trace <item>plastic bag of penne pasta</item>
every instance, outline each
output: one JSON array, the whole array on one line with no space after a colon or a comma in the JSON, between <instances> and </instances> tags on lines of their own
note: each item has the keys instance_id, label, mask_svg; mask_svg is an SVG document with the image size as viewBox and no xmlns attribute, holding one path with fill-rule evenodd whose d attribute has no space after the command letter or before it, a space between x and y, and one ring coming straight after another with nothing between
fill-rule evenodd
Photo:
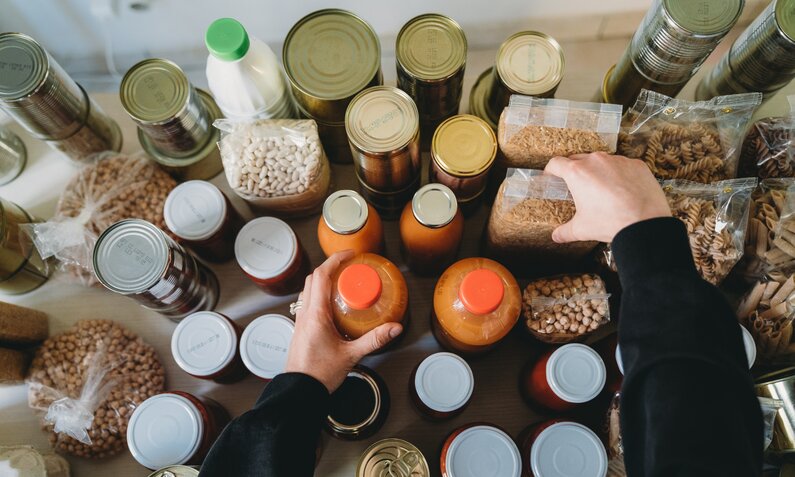
<instances>
[{"instance_id":1,"label":"plastic bag of penne pasta","mask_svg":"<svg viewBox=\"0 0 795 477\"><path fill-rule=\"evenodd\" d=\"M745 246L746 255L743 260L742 271L744 276L752 280L765 276L769 272L777 270L787 271L795 269L795 179L791 178L764 179L753 193Z\"/></svg>"},{"instance_id":2,"label":"plastic bag of penne pasta","mask_svg":"<svg viewBox=\"0 0 795 477\"><path fill-rule=\"evenodd\" d=\"M744 134L755 110L763 96L758 93L749 93L716 97L708 101L696 102L677 99L647 90L642 90L635 103L623 116L617 150L620 155L643 160L657 178L665 180L678 179L708 183L736 177L738 157Z\"/></svg>"},{"instance_id":3,"label":"plastic bag of penne pasta","mask_svg":"<svg viewBox=\"0 0 795 477\"><path fill-rule=\"evenodd\" d=\"M795 308L792 303L795 298L795 275L776 271L758 280L742 299L737 309L737 313L740 323L748 329L754 339L757 350L757 360L769 364L781 363L795 355L795 343L793 343L793 318L795 318Z\"/></svg>"}]
</instances>

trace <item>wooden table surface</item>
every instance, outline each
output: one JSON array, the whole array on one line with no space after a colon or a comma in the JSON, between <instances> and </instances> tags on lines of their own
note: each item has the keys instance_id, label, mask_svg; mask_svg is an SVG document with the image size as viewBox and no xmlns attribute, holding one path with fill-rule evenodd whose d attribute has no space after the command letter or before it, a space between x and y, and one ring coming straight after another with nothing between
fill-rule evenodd
<instances>
[{"instance_id":1,"label":"wooden table surface","mask_svg":"<svg viewBox=\"0 0 795 477\"><path fill-rule=\"evenodd\" d=\"M408 272L400 255L397 223L388 221L385 226L387 257L400 266L408 281L412 320L407 333L397 350L365 359L364 364L373 368L387 381L392 400L388 421L375 436L359 442L343 442L324 435L324 451L315 475L333 477L352 476L359 456L375 440L390 437L403 438L417 445L426 455L434 475L438 475L438 453L443 439L456 427L474 421L485 421L499 425L515 436L527 425L543 419L523 403L517 390L517 377L530 352L528 341L513 333L491 354L471 361L476 383L471 404L463 414L450 421L434 423L423 420L408 399L408 381L411 370L424 356L440 350L429 329L429 315L435 278L416 278ZM234 385L221 385L191 377L180 370L170 355L170 336L176 324L139 306L132 300L100 288L86 288L55 275L45 285L26 295L0 296L3 300L42 310L50 316L50 334L60 333L82 319L112 319L132 330L156 348L166 369L167 388L207 396L219 402L235 417L251 407L263 389L262 383L252 376ZM21 176L9 185L0 187L0 196L18 203L30 212L45 219L53 215L56 202L66 183L77 171L68 160L22 131L15 124L10 127L21 135L28 148L29 162ZM600 85L604 73L626 47L626 38L600 41L563 44L566 55L566 74L556 97L575 100L591 100ZM216 309L244 326L256 317L268 312L287 314L289 305L296 297L275 298L265 294L248 281L235 261L212 267L221 281L221 297ZM44 449L48 448L47 435L40 429L39 418L27 406L27 386L0 386L0 445L29 444ZM136 463L127 451L117 456L101 461L89 461L68 457L75 476L112 475L116 477L147 476L148 471ZM139 150L134 125L121 108L116 94L95 94L94 98L121 126L125 138L123 152L132 153ZM315 267L324 260L315 235L318 217L290 221L306 248ZM488 209L484 207L466 221L461 257L476 256ZM477 76L492 63L495 50L470 51L466 74L462 112L467 110L468 92ZM352 166L333 166L334 188L355 188L355 178ZM232 193L222 174L211 180L232 199L235 207L248 217L253 217L245 204ZM388 84L394 84L394 58L384 58L382 63Z\"/></svg>"}]
</instances>

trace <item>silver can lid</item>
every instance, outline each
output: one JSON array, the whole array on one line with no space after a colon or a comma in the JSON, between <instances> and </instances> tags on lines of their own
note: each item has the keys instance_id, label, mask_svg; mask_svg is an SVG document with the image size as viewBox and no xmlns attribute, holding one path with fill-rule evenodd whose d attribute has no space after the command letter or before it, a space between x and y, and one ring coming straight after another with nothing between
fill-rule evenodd
<instances>
[{"instance_id":1,"label":"silver can lid","mask_svg":"<svg viewBox=\"0 0 795 477\"><path fill-rule=\"evenodd\" d=\"M113 224L102 233L95 244L93 252L93 266L98 280L108 289L121 294L136 294L147 290L156 284L164 274L169 261L169 243L164 233L151 223L138 219L126 219Z\"/></svg>"},{"instance_id":2,"label":"silver can lid","mask_svg":"<svg viewBox=\"0 0 795 477\"><path fill-rule=\"evenodd\" d=\"M364 198L358 193L352 190L340 190L330 195L326 200L323 207L323 219L331 230L339 234L351 234L357 232L364 226L368 219L368 205Z\"/></svg>"},{"instance_id":3,"label":"silver can lid","mask_svg":"<svg viewBox=\"0 0 795 477\"><path fill-rule=\"evenodd\" d=\"M422 225L433 228L437 228L442 227L450 223L456 215L458 208L457 200L455 195L452 190L443 184L433 183L425 186L418 190L415 194L412 201L412 210L415 217Z\"/></svg>"}]
</instances>

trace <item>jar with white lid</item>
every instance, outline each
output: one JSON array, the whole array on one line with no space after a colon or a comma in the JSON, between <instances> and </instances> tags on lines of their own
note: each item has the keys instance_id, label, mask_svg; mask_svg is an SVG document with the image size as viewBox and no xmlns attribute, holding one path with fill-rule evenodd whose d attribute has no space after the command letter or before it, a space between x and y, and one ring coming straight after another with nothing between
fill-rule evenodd
<instances>
[{"instance_id":1,"label":"jar with white lid","mask_svg":"<svg viewBox=\"0 0 795 477\"><path fill-rule=\"evenodd\" d=\"M238 352L238 344L240 337L240 329L234 322L224 315L214 312L202 311L188 316L178 324L172 335L171 344L171 350L174 360L182 370L191 375L200 379L212 380L224 384L236 382L244 378L247 374Z\"/></svg>"},{"instance_id":2,"label":"jar with white lid","mask_svg":"<svg viewBox=\"0 0 795 477\"><path fill-rule=\"evenodd\" d=\"M505 431L494 426L486 424L470 424L457 429L450 434L444 442L440 458L440 468L442 477L482 477L486 475L497 475L501 477L520 477L522 472L522 464L520 452L515 442ZM499 474L495 474L495 466L499 463Z\"/></svg>"},{"instance_id":3,"label":"jar with white lid","mask_svg":"<svg viewBox=\"0 0 795 477\"><path fill-rule=\"evenodd\" d=\"M216 402L206 398L200 398L182 391L173 391L152 396L137 407L130 418L127 430L127 441L130 452L138 463L153 470L170 465L200 465L229 420L229 414Z\"/></svg>"},{"instance_id":4,"label":"jar with white lid","mask_svg":"<svg viewBox=\"0 0 795 477\"><path fill-rule=\"evenodd\" d=\"M284 372L289 348L293 335L295 326L294 322L285 316L277 314L268 314L259 317L252 321L244 330L240 343L240 355L245 366L252 374L265 381L270 381L277 375Z\"/></svg>"},{"instance_id":5,"label":"jar with white lid","mask_svg":"<svg viewBox=\"0 0 795 477\"><path fill-rule=\"evenodd\" d=\"M291 227L282 220L271 217L259 217L247 223L238 234L235 243L235 255L238 263L248 277L258 286L271 295L283 296L299 292L303 287L305 277L311 273L311 266L308 255Z\"/></svg>"},{"instance_id":6,"label":"jar with white lid","mask_svg":"<svg viewBox=\"0 0 795 477\"><path fill-rule=\"evenodd\" d=\"M234 241L243 224L243 220L224 194L214 185L206 181L194 180L180 184L170 192L165 202L163 213L166 225L183 243L200 257L212 262L224 262L234 257Z\"/></svg>"},{"instance_id":7,"label":"jar with white lid","mask_svg":"<svg viewBox=\"0 0 795 477\"><path fill-rule=\"evenodd\" d=\"M474 388L474 375L468 363L458 355L447 352L439 352L426 357L413 371L409 383L410 394L415 405L424 415L430 418L439 420L451 418L462 413L471 400Z\"/></svg>"},{"instance_id":8,"label":"jar with white lid","mask_svg":"<svg viewBox=\"0 0 795 477\"><path fill-rule=\"evenodd\" d=\"M571 410L596 398L602 391L606 383L606 368L603 360L597 352L584 344L568 344L548 352L526 366L522 379L522 390L529 401L551 411L563 412Z\"/></svg>"},{"instance_id":9,"label":"jar with white lid","mask_svg":"<svg viewBox=\"0 0 795 477\"><path fill-rule=\"evenodd\" d=\"M607 476L608 456L603 443L592 430L576 422L551 420L530 426L521 433L519 439L525 470L522 474L526 477L603 477Z\"/></svg>"}]
</instances>

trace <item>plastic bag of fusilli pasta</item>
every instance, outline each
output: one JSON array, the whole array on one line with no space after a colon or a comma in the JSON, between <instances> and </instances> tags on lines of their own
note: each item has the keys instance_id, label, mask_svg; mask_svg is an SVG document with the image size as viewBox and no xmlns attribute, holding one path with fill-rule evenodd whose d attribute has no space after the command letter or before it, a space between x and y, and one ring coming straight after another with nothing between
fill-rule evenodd
<instances>
[{"instance_id":1,"label":"plastic bag of fusilli pasta","mask_svg":"<svg viewBox=\"0 0 795 477\"><path fill-rule=\"evenodd\" d=\"M738 176L743 177L752 177L756 176L761 179L787 177L795 177L795 163L792 156L791 148L793 141L792 135L795 122L791 117L768 117L756 121L751 127L743 142L739 159Z\"/></svg>"},{"instance_id":2,"label":"plastic bag of fusilli pasta","mask_svg":"<svg viewBox=\"0 0 795 477\"><path fill-rule=\"evenodd\" d=\"M743 138L752 116L762 98L761 93L749 93L716 97L708 101L696 102L677 99L647 90L642 90L636 102L623 116L617 150L619 154L644 161L657 178L664 180L678 179L706 183L729 179L737 176L737 162Z\"/></svg>"}]
</instances>

